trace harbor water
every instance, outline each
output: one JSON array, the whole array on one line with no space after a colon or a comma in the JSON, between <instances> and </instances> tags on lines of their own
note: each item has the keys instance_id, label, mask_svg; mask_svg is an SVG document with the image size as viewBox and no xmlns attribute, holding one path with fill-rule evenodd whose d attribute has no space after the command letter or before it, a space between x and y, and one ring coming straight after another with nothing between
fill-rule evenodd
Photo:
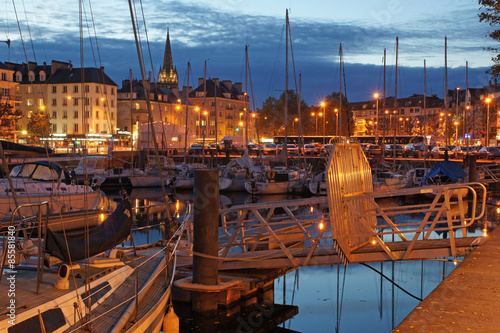
<instances>
[{"instance_id":1,"label":"harbor water","mask_svg":"<svg viewBox=\"0 0 500 333\"><path fill-rule=\"evenodd\" d=\"M298 306L298 314L279 326L298 332L390 332L430 293L447 277L460 262L460 258L441 258L430 260L359 264L302 267L275 280L274 291L274 303ZM297 199L297 196L285 195L253 197L245 193L229 193L220 195L220 207L258 202L271 202ZM160 189L142 189L130 191L129 196L134 206L152 205L161 202L162 193ZM500 208L489 206L486 217L474 228L468 230L468 235L482 235L486 228L490 231L495 228L500 215ZM154 241L163 237L163 227L140 230L134 234L134 241L138 244ZM137 226L154 225L166 216L164 211L137 212ZM176 192L177 199L192 201L192 192ZM106 193L111 206L121 197L115 193ZM249 325L242 327L234 327L234 331L248 332ZM406 216L409 221L416 217ZM445 237L442 235L435 235L432 237Z\"/></svg>"}]
</instances>

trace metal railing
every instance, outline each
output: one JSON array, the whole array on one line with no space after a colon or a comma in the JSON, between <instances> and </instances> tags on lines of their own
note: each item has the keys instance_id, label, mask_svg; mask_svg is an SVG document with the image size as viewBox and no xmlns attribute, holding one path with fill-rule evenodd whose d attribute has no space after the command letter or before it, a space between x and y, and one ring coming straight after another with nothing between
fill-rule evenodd
<instances>
[{"instance_id":1,"label":"metal railing","mask_svg":"<svg viewBox=\"0 0 500 333\"><path fill-rule=\"evenodd\" d=\"M490 164L486 165L481 165L477 166L477 171L478 181L485 182L500 182L500 164Z\"/></svg>"}]
</instances>

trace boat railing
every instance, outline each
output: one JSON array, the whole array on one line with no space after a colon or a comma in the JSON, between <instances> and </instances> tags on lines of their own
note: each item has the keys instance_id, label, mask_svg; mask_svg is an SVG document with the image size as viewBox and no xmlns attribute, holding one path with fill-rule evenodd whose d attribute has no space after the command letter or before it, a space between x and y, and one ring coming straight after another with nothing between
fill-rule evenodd
<instances>
[{"instance_id":1,"label":"boat railing","mask_svg":"<svg viewBox=\"0 0 500 333\"><path fill-rule=\"evenodd\" d=\"M15 224L16 215L21 216L21 223L23 220L20 210L24 208L35 207L37 210L37 235L38 239L37 274L37 280L36 293L39 294L40 283L43 283L43 271L44 251L41 250L46 246L42 244L42 227L43 229L43 234L46 234L48 226L48 220L49 202L47 201L36 203L29 203L20 205L12 212L11 221L6 231L2 231L1 236L3 240L3 249L1 266L0 271L0 281L1 281L6 262L10 270L14 269L14 264L15 260L10 259L12 254L14 259L16 254L15 252L20 250L17 248L18 238L18 232L17 234L18 227L22 227L22 223ZM43 208L45 210L45 214L43 218L42 217ZM7 255L9 252L9 260L7 260Z\"/></svg>"},{"instance_id":2,"label":"boat railing","mask_svg":"<svg viewBox=\"0 0 500 333\"><path fill-rule=\"evenodd\" d=\"M485 165L478 165L477 168L477 172L478 180L484 182L500 182L500 164L489 164Z\"/></svg>"}]
</instances>

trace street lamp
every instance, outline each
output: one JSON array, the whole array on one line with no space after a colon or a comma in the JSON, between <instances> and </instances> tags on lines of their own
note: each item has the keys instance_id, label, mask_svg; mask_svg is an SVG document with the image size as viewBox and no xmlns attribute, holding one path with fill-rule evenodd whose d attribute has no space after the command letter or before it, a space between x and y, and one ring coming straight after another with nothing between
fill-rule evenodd
<instances>
[{"instance_id":1,"label":"street lamp","mask_svg":"<svg viewBox=\"0 0 500 333\"><path fill-rule=\"evenodd\" d=\"M324 115L321 111L319 114L318 112L318 117L323 117ZM324 130L324 125L323 128L323 143L325 141Z\"/></svg>"},{"instance_id":2,"label":"street lamp","mask_svg":"<svg viewBox=\"0 0 500 333\"><path fill-rule=\"evenodd\" d=\"M379 134L378 124L379 122L379 102L378 97L379 99L379 95L380 94L376 93L373 95L376 100L376 124L375 135L376 141L378 144Z\"/></svg>"},{"instance_id":3,"label":"street lamp","mask_svg":"<svg viewBox=\"0 0 500 333\"><path fill-rule=\"evenodd\" d=\"M317 117L315 112L312 112L311 115L313 117L315 117L316 127L315 125L316 129L316 135L315 133L316 137L318 134Z\"/></svg>"},{"instance_id":4,"label":"street lamp","mask_svg":"<svg viewBox=\"0 0 500 333\"><path fill-rule=\"evenodd\" d=\"M335 107L334 111L336 115L336 136L338 136L339 131L338 116L339 116L338 113L338 109L336 108Z\"/></svg>"},{"instance_id":5,"label":"street lamp","mask_svg":"<svg viewBox=\"0 0 500 333\"><path fill-rule=\"evenodd\" d=\"M295 118L294 121L293 125L295 128L295 123L298 123L299 119L300 118ZM297 137L298 135L298 126L297 128Z\"/></svg>"},{"instance_id":6,"label":"street lamp","mask_svg":"<svg viewBox=\"0 0 500 333\"><path fill-rule=\"evenodd\" d=\"M455 145L458 146L458 128L459 122L457 121L455 121L454 124L456 128L456 132Z\"/></svg>"},{"instance_id":7,"label":"street lamp","mask_svg":"<svg viewBox=\"0 0 500 333\"><path fill-rule=\"evenodd\" d=\"M486 140L485 145L488 146L489 144L489 108L491 100L490 98L486 98L485 101L487 104L487 117Z\"/></svg>"},{"instance_id":8,"label":"street lamp","mask_svg":"<svg viewBox=\"0 0 500 333\"><path fill-rule=\"evenodd\" d=\"M323 116L324 114L323 121L323 146L325 143L325 138L326 134L325 130L326 118L326 106L325 102L321 102L321 106L323 109ZM321 117L321 112L320 115Z\"/></svg>"}]
</instances>

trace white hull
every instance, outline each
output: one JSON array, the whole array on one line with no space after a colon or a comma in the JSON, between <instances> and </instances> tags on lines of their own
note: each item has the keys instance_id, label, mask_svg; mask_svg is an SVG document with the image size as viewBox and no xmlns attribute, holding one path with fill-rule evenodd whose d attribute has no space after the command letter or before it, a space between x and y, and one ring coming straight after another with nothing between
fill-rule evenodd
<instances>
[{"instance_id":1,"label":"white hull","mask_svg":"<svg viewBox=\"0 0 500 333\"><path fill-rule=\"evenodd\" d=\"M301 180L297 179L296 180L280 182L268 181L249 181L245 182L245 188L248 193L255 194L282 194L295 192Z\"/></svg>"},{"instance_id":2,"label":"white hull","mask_svg":"<svg viewBox=\"0 0 500 333\"><path fill-rule=\"evenodd\" d=\"M161 179L159 175L139 175L135 176L130 176L129 179L131 184L133 188L142 187L161 187L162 185ZM164 185L167 185L168 180L169 179L165 176L164 175L163 180Z\"/></svg>"},{"instance_id":3,"label":"white hull","mask_svg":"<svg viewBox=\"0 0 500 333\"><path fill-rule=\"evenodd\" d=\"M219 191L224 191L241 192L245 191L245 185L246 179L238 179L220 178L219 183Z\"/></svg>"},{"instance_id":4,"label":"white hull","mask_svg":"<svg viewBox=\"0 0 500 333\"><path fill-rule=\"evenodd\" d=\"M327 195L327 187L326 182L316 181L311 181L310 183L309 181L308 187L309 191L314 195Z\"/></svg>"},{"instance_id":5,"label":"white hull","mask_svg":"<svg viewBox=\"0 0 500 333\"><path fill-rule=\"evenodd\" d=\"M188 190L193 189L194 185L194 178L183 179L181 178L176 178L172 186L179 190Z\"/></svg>"}]
</instances>

